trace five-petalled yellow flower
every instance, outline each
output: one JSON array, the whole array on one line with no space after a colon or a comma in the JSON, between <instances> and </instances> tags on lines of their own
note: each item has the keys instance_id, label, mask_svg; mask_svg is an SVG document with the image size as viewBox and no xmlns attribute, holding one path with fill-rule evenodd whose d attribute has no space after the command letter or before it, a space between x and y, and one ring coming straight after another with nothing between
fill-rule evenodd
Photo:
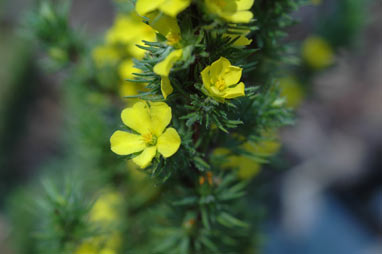
<instances>
[{"instance_id":1,"label":"five-petalled yellow flower","mask_svg":"<svg viewBox=\"0 0 382 254\"><path fill-rule=\"evenodd\" d=\"M166 128L170 123L172 116L171 108L165 102L137 102L131 108L127 108L122 111L121 117L124 124L138 134L117 130L110 139L111 145L111 150L118 155L128 155L137 153L141 153L131 160L142 168L144 168L150 165L152 160L158 152L165 158L167 158L175 154L179 148L181 141L180 136L174 128Z\"/></svg>"},{"instance_id":2,"label":"five-petalled yellow flower","mask_svg":"<svg viewBox=\"0 0 382 254\"><path fill-rule=\"evenodd\" d=\"M240 81L242 74L242 68L236 66L232 66L229 60L221 56L217 61L213 62L211 65L206 67L201 73L203 84L203 91L215 99L220 102L224 102L225 99L229 99L239 97L245 95L245 86L243 82L237 83Z\"/></svg>"}]
</instances>

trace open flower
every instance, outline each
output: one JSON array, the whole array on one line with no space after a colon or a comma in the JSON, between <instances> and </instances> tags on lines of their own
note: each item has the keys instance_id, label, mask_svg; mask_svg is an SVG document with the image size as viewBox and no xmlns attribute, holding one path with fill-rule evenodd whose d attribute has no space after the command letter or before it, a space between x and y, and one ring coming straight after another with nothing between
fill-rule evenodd
<instances>
[{"instance_id":1,"label":"open flower","mask_svg":"<svg viewBox=\"0 0 382 254\"><path fill-rule=\"evenodd\" d=\"M141 0L137 0L136 5L136 10L138 14L144 16L148 13L153 11L158 10L172 17L176 17L176 15L185 9L190 5L191 1L192 0Z\"/></svg>"},{"instance_id":2,"label":"open flower","mask_svg":"<svg viewBox=\"0 0 382 254\"><path fill-rule=\"evenodd\" d=\"M168 77L170 73L171 69L176 62L177 61L182 57L183 51L182 49L178 49L173 51L162 61L158 63L154 66L154 73L155 73L161 76L161 91L164 98L166 99L168 95L169 95L173 92L173 88Z\"/></svg>"},{"instance_id":3,"label":"open flower","mask_svg":"<svg viewBox=\"0 0 382 254\"><path fill-rule=\"evenodd\" d=\"M124 131L116 131L110 139L111 145L111 150L115 153L121 155L127 155L142 152L131 160L142 168L148 167L158 151L165 159L176 153L180 145L181 140L177 132L174 128L166 128L170 122L172 117L171 109L165 102L137 102L131 108L127 108L122 111L121 117L124 124L139 134L136 134Z\"/></svg>"},{"instance_id":4,"label":"open flower","mask_svg":"<svg viewBox=\"0 0 382 254\"><path fill-rule=\"evenodd\" d=\"M203 84L204 91L210 96L214 98L220 102L224 102L224 99L229 99L246 95L245 94L245 87L243 82L237 83L240 81L242 73L242 68L236 66L232 66L229 60L223 57L221 57L209 66L206 67L201 73Z\"/></svg>"},{"instance_id":5,"label":"open flower","mask_svg":"<svg viewBox=\"0 0 382 254\"><path fill-rule=\"evenodd\" d=\"M304 42L302 46L302 55L304 60L308 65L314 69L321 69L329 67L334 61L334 56L333 51L330 45L325 39L318 36L309 36Z\"/></svg>"},{"instance_id":6,"label":"open flower","mask_svg":"<svg viewBox=\"0 0 382 254\"><path fill-rule=\"evenodd\" d=\"M253 16L253 13L249 10L252 6L255 0L205 0L205 4L209 12L217 15L227 21L235 23L249 23Z\"/></svg>"}]
</instances>

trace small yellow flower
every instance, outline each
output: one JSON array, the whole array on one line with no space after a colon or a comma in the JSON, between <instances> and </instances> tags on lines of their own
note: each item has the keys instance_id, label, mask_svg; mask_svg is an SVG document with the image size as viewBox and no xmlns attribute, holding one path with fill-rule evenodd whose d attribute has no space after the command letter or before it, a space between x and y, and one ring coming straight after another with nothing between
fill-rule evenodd
<instances>
[{"instance_id":1,"label":"small yellow flower","mask_svg":"<svg viewBox=\"0 0 382 254\"><path fill-rule=\"evenodd\" d=\"M177 61L182 57L183 51L182 49L178 49L173 51L162 61L158 63L154 66L154 73L161 76L161 91L164 98L166 99L168 95L169 95L173 92L173 88L168 77L170 73L171 69L176 62Z\"/></svg>"},{"instance_id":2,"label":"small yellow flower","mask_svg":"<svg viewBox=\"0 0 382 254\"><path fill-rule=\"evenodd\" d=\"M176 17L176 15L185 9L190 5L191 1L192 0L141 0L137 0L136 5L136 10L139 15L144 16L149 13L153 11L158 10L172 17Z\"/></svg>"},{"instance_id":3,"label":"small yellow flower","mask_svg":"<svg viewBox=\"0 0 382 254\"><path fill-rule=\"evenodd\" d=\"M177 19L164 14L160 14L155 12L155 13L147 15L149 19L149 25L159 33L163 35L167 40L167 44L170 45L174 46L178 44L180 42L181 38L181 33L180 28L177 22Z\"/></svg>"},{"instance_id":4,"label":"small yellow flower","mask_svg":"<svg viewBox=\"0 0 382 254\"><path fill-rule=\"evenodd\" d=\"M323 38L316 36L311 36L306 39L303 44L302 49L302 54L303 58L308 65L315 69L321 69L325 68L329 66L333 63L334 59L333 52L330 46Z\"/></svg>"},{"instance_id":5,"label":"small yellow flower","mask_svg":"<svg viewBox=\"0 0 382 254\"><path fill-rule=\"evenodd\" d=\"M93 254L97 253L102 254L116 254L120 248L122 244L122 236L120 232L114 228L115 223L120 219L121 215L121 211L120 207L123 201L122 195L115 191L104 191L100 196L94 204L89 213L89 222L95 225L97 228L102 229L102 234L90 237L83 241L76 249L74 253L77 254Z\"/></svg>"},{"instance_id":6,"label":"small yellow flower","mask_svg":"<svg viewBox=\"0 0 382 254\"><path fill-rule=\"evenodd\" d=\"M236 66L232 66L229 60L223 57L221 57L209 66L206 67L201 73L203 83L203 87L209 95L215 99L220 102L224 102L224 99L229 99L239 97L245 95L245 87L243 82L237 83L240 81L242 73L242 68Z\"/></svg>"},{"instance_id":7,"label":"small yellow flower","mask_svg":"<svg viewBox=\"0 0 382 254\"><path fill-rule=\"evenodd\" d=\"M118 15L111 29L107 32L106 36L106 40L107 44L112 45L122 45L126 46L126 51L134 57L140 59L144 56L145 50L139 48L135 45L145 45L141 40L151 41L155 41L156 39L155 31L148 25L141 21L143 19L133 12L129 15Z\"/></svg>"},{"instance_id":8,"label":"small yellow flower","mask_svg":"<svg viewBox=\"0 0 382 254\"><path fill-rule=\"evenodd\" d=\"M281 93L281 96L286 98L286 104L288 107L295 108L299 106L302 101L304 96L304 92L301 86L301 85L296 78L291 76L286 76L288 77L284 77L279 80Z\"/></svg>"},{"instance_id":9,"label":"small yellow flower","mask_svg":"<svg viewBox=\"0 0 382 254\"><path fill-rule=\"evenodd\" d=\"M236 168L238 177L242 179L250 179L256 176L260 172L261 168L261 163L255 160L251 156L233 154L229 149L225 148L216 148L213 152L213 156L224 156L226 162L222 165L222 169ZM254 154L262 156L266 158L271 156L278 152L280 148L280 143L276 133L272 131L262 132L262 140L255 143L248 141L243 144L240 148L251 154Z\"/></svg>"},{"instance_id":10,"label":"small yellow flower","mask_svg":"<svg viewBox=\"0 0 382 254\"><path fill-rule=\"evenodd\" d=\"M122 196L117 192L113 192L109 191L107 192L102 194L97 200L94 204L89 214L91 222L95 222L107 224L118 219L120 215L117 208L121 205L122 201Z\"/></svg>"},{"instance_id":11,"label":"small yellow flower","mask_svg":"<svg viewBox=\"0 0 382 254\"><path fill-rule=\"evenodd\" d=\"M100 68L108 65L116 63L120 58L120 55L118 51L112 47L108 46L99 46L95 48L94 48L92 52L92 56L93 60L94 61L96 66Z\"/></svg>"},{"instance_id":12,"label":"small yellow flower","mask_svg":"<svg viewBox=\"0 0 382 254\"><path fill-rule=\"evenodd\" d=\"M131 108L127 108L122 111L121 117L124 124L139 134L135 134L117 130L112 136L110 140L111 144L111 150L115 153L121 155L127 155L142 152L131 160L135 163L142 168L149 166L157 151L166 159L176 153L180 146L181 140L177 131L173 128L166 128L170 122L172 117L171 109L166 103L160 102L137 102Z\"/></svg>"},{"instance_id":13,"label":"small yellow flower","mask_svg":"<svg viewBox=\"0 0 382 254\"><path fill-rule=\"evenodd\" d=\"M209 12L217 15L225 20L229 22L238 23L249 23L252 18L253 18L253 14L250 10L255 0L205 0L205 4Z\"/></svg>"},{"instance_id":14,"label":"small yellow flower","mask_svg":"<svg viewBox=\"0 0 382 254\"><path fill-rule=\"evenodd\" d=\"M226 162L222 165L222 169L235 168L237 169L237 176L241 179L250 179L254 177L259 173L261 169L261 165L250 157L237 155L232 154L228 149L224 148L218 148L214 150L213 154L216 156L224 156L226 160Z\"/></svg>"},{"instance_id":15,"label":"small yellow flower","mask_svg":"<svg viewBox=\"0 0 382 254\"><path fill-rule=\"evenodd\" d=\"M134 63L132 59L127 59L123 61L122 61L119 67L119 75L122 80L131 79L132 79L136 76L133 75L133 73L140 73L143 71L139 69L135 67L134 68Z\"/></svg>"},{"instance_id":16,"label":"small yellow flower","mask_svg":"<svg viewBox=\"0 0 382 254\"><path fill-rule=\"evenodd\" d=\"M119 75L122 81L121 82L119 89L119 93L121 97L136 95L141 91L145 91L145 88L146 84L144 83L138 83L127 81L125 80L128 79L134 79L134 77L133 73L140 73L143 71L139 69L134 67L134 64L132 59L127 59L123 61L122 61L119 67ZM130 99L129 102L137 101L137 99L134 100Z\"/></svg>"}]
</instances>

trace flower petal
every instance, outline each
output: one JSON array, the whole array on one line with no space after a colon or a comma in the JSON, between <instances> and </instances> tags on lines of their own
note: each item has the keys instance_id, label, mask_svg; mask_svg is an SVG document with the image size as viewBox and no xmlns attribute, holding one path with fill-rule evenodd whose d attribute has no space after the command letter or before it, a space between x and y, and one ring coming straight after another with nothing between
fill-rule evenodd
<instances>
[{"instance_id":1,"label":"flower petal","mask_svg":"<svg viewBox=\"0 0 382 254\"><path fill-rule=\"evenodd\" d=\"M190 5L191 1L192 0L166 0L159 8L162 12L172 17L176 17L176 15L185 9Z\"/></svg>"},{"instance_id":2,"label":"flower petal","mask_svg":"<svg viewBox=\"0 0 382 254\"><path fill-rule=\"evenodd\" d=\"M180 28L177 22L177 19L166 15L154 14L156 15L148 15L150 20L149 21L149 25L154 29L161 34L166 37L169 34L178 35L180 38Z\"/></svg>"},{"instance_id":3,"label":"flower petal","mask_svg":"<svg viewBox=\"0 0 382 254\"><path fill-rule=\"evenodd\" d=\"M158 149L154 146L150 146L152 147L148 147L145 149L143 151L140 155L137 156L132 159L134 163L136 163L139 167L144 168L145 168L149 165L150 165L152 160L156 154L156 150Z\"/></svg>"},{"instance_id":4,"label":"flower petal","mask_svg":"<svg viewBox=\"0 0 382 254\"><path fill-rule=\"evenodd\" d=\"M142 16L158 8L165 0L154 0L156 1L150 0L137 0L135 8L138 14Z\"/></svg>"},{"instance_id":5,"label":"flower petal","mask_svg":"<svg viewBox=\"0 0 382 254\"><path fill-rule=\"evenodd\" d=\"M179 148L181 141L180 137L176 130L173 128L167 128L165 132L158 138L157 146L159 153L161 153L163 157L167 158L171 156L176 153Z\"/></svg>"},{"instance_id":6,"label":"flower petal","mask_svg":"<svg viewBox=\"0 0 382 254\"><path fill-rule=\"evenodd\" d=\"M219 59L211 64L210 72L211 82L214 83L218 80L218 79L224 72L224 70L230 66L231 66L231 64L229 60L223 57L220 57Z\"/></svg>"},{"instance_id":7,"label":"flower petal","mask_svg":"<svg viewBox=\"0 0 382 254\"><path fill-rule=\"evenodd\" d=\"M135 131L141 134L145 134L151 131L151 121L148 106L146 102L137 102L132 107L124 109L121 114L121 117L124 124Z\"/></svg>"},{"instance_id":8,"label":"flower petal","mask_svg":"<svg viewBox=\"0 0 382 254\"><path fill-rule=\"evenodd\" d=\"M172 116L171 107L169 107L166 103L162 102L150 102L150 113L152 124L152 130L154 134L158 137L161 136L166 127L168 126L171 120Z\"/></svg>"},{"instance_id":9,"label":"flower petal","mask_svg":"<svg viewBox=\"0 0 382 254\"><path fill-rule=\"evenodd\" d=\"M230 87L225 90L225 93L224 98L228 99L237 97L244 96L245 94L245 90L244 92L245 87L243 82L240 82L237 86L233 87Z\"/></svg>"},{"instance_id":10,"label":"flower petal","mask_svg":"<svg viewBox=\"0 0 382 254\"><path fill-rule=\"evenodd\" d=\"M232 14L225 14L221 15L227 20L236 23L249 23L250 21L253 17L253 13L250 11L239 11Z\"/></svg>"},{"instance_id":11,"label":"flower petal","mask_svg":"<svg viewBox=\"0 0 382 254\"><path fill-rule=\"evenodd\" d=\"M134 66L134 61L133 63L132 59L128 59L130 60L125 60L122 62L121 63L119 67L119 74L121 78L121 79L125 80L126 79L132 79L136 76L133 75L133 73L141 73L142 71Z\"/></svg>"},{"instance_id":12,"label":"flower petal","mask_svg":"<svg viewBox=\"0 0 382 254\"><path fill-rule=\"evenodd\" d=\"M179 49L171 52L165 59L154 66L154 72L159 75L168 77L169 74L171 69L177 60L179 60L182 56L183 49Z\"/></svg>"},{"instance_id":13,"label":"flower petal","mask_svg":"<svg viewBox=\"0 0 382 254\"><path fill-rule=\"evenodd\" d=\"M254 3L254 0L236 0L237 7L237 11L241 11L248 10L251 8Z\"/></svg>"},{"instance_id":14,"label":"flower petal","mask_svg":"<svg viewBox=\"0 0 382 254\"><path fill-rule=\"evenodd\" d=\"M227 86L231 86L236 84L240 81L242 74L242 68L235 66L229 66L226 71L226 72L223 77Z\"/></svg>"},{"instance_id":15,"label":"flower petal","mask_svg":"<svg viewBox=\"0 0 382 254\"><path fill-rule=\"evenodd\" d=\"M145 147L145 144L140 135L138 135L122 131L117 131L111 136L110 140L111 146L111 150L115 153L121 155L127 155L138 152L142 151Z\"/></svg>"},{"instance_id":16,"label":"flower petal","mask_svg":"<svg viewBox=\"0 0 382 254\"><path fill-rule=\"evenodd\" d=\"M165 99L167 99L167 96L171 94L173 92L173 88L170 81L168 77L164 76L162 76L161 79L161 91L164 98Z\"/></svg>"},{"instance_id":17,"label":"flower petal","mask_svg":"<svg viewBox=\"0 0 382 254\"><path fill-rule=\"evenodd\" d=\"M201 73L202 80L204 85L207 89L209 89L211 85L210 80L211 79L210 76L210 72L211 66L207 66L206 69L205 67Z\"/></svg>"}]
</instances>

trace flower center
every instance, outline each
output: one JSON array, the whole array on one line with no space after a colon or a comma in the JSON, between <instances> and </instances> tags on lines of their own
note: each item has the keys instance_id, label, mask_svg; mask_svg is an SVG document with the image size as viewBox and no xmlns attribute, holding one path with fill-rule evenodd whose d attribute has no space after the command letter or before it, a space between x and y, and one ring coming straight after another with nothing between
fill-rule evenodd
<instances>
[{"instance_id":1,"label":"flower center","mask_svg":"<svg viewBox=\"0 0 382 254\"><path fill-rule=\"evenodd\" d=\"M155 145L157 141L157 138L156 137L151 134L153 133L147 133L142 135L143 141L144 141L146 145Z\"/></svg>"},{"instance_id":2,"label":"flower center","mask_svg":"<svg viewBox=\"0 0 382 254\"><path fill-rule=\"evenodd\" d=\"M215 83L215 87L220 91L222 91L226 89L226 85L224 80L222 79L218 79Z\"/></svg>"},{"instance_id":3,"label":"flower center","mask_svg":"<svg viewBox=\"0 0 382 254\"><path fill-rule=\"evenodd\" d=\"M173 45L179 42L180 41L180 37L177 33L169 32L166 37L167 41L169 45Z\"/></svg>"}]
</instances>

